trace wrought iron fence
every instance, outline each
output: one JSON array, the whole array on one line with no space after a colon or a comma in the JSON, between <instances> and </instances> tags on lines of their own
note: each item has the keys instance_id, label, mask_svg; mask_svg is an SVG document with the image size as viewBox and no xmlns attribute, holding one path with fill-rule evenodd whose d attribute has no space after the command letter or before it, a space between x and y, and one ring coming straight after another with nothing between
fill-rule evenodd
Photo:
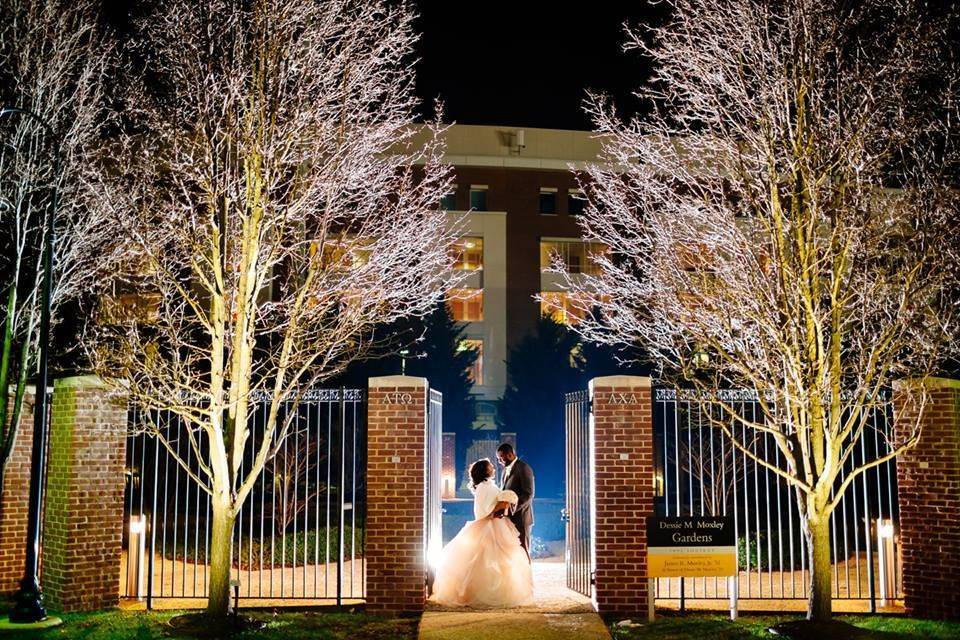
<instances>
[{"instance_id":1,"label":"wrought iron fence","mask_svg":"<svg viewBox=\"0 0 960 640\"><path fill-rule=\"evenodd\" d=\"M425 519L426 527L424 542L424 553L431 571L433 565L438 559L443 545L442 532L442 493L441 489L442 473L442 393L430 388L429 393L425 471L427 475L425 479Z\"/></svg>"},{"instance_id":2,"label":"wrought iron fence","mask_svg":"<svg viewBox=\"0 0 960 640\"><path fill-rule=\"evenodd\" d=\"M806 599L808 594L809 560L795 500L784 479L750 457L755 456L782 469L786 464L770 433L753 430L723 414L716 404L704 409L691 390L655 389L654 410L656 512L664 516L728 515L734 517L740 567L738 586L740 599ZM870 600L871 606L900 597L899 552L896 542L899 515L894 461L888 461L864 472L849 485L831 519L834 598ZM852 457L844 462L840 482L857 466L861 466L888 452L893 422L888 397L870 412ZM718 578L657 579L657 598L728 599L728 580ZM732 390L716 392L718 398L743 417L762 423L764 419L755 392ZM738 450L715 422L725 419L751 455Z\"/></svg>"},{"instance_id":3,"label":"wrought iron fence","mask_svg":"<svg viewBox=\"0 0 960 640\"><path fill-rule=\"evenodd\" d=\"M567 587L589 597L592 593L593 577L592 498L593 468L591 463L593 454L590 438L590 401L588 391L583 390L566 394L565 401L566 463L566 476L567 482L563 518L566 530L565 566Z\"/></svg>"},{"instance_id":4,"label":"wrought iron fence","mask_svg":"<svg viewBox=\"0 0 960 640\"><path fill-rule=\"evenodd\" d=\"M233 576L241 598L263 600L356 600L365 598L364 534L366 495L366 429L364 393L356 389L313 389L297 402L283 402L278 420L292 418L287 437L279 444L276 455L263 467L255 486L240 508L234 533ZM169 411L143 411L132 407L129 413L131 432L127 445L126 520L121 597L146 599L149 606L154 598L204 598L207 593L211 514L209 497L191 476L200 469L183 421ZM251 410L250 433L240 471L242 476L259 444L268 415L268 403L260 400ZM143 426L147 424L161 431L172 452ZM179 465L174 453L186 463Z\"/></svg>"}]
</instances>

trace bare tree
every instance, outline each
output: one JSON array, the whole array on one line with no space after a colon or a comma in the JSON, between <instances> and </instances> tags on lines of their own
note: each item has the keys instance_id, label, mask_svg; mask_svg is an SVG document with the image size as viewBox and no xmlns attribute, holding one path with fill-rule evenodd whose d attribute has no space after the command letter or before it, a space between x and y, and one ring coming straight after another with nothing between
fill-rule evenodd
<instances>
[{"instance_id":1,"label":"bare tree","mask_svg":"<svg viewBox=\"0 0 960 640\"><path fill-rule=\"evenodd\" d=\"M56 321L65 302L77 297L89 286L91 273L79 268L95 254L105 231L87 204L93 195L86 187L84 176L99 145L104 117L104 82L111 50L98 27L98 3L85 0L75 2L2 0L0 4L0 108L9 110L0 119L0 294L2 298L2 354L0 360L0 487L25 408L24 401L29 377L36 375L41 283L43 278L44 224L52 204L54 186L59 193L55 222L59 239L55 246L51 317ZM60 172L55 172L59 156Z\"/></svg>"},{"instance_id":2,"label":"bare tree","mask_svg":"<svg viewBox=\"0 0 960 640\"><path fill-rule=\"evenodd\" d=\"M957 192L949 188L956 175L957 72L948 36L955 17L913 0L822 3L809 0L669 0L672 15L664 26L645 32L627 29L627 46L651 57L655 67L649 90L639 94L650 108L650 116L624 123L603 96L591 95L588 108L604 141L603 162L590 168L582 179L590 201L582 221L586 237L608 244L611 253L597 257L602 274L567 278L569 286L599 302L606 322L583 321L578 328L587 338L614 343L642 343L660 363L665 378L695 386L708 415L732 415L752 433L773 437L785 462L781 466L757 458L729 422L716 423L741 451L794 488L811 554L812 575L807 617L823 620L831 616L829 518L848 485L862 473L917 443L922 409L913 425L900 423L888 453L864 462L851 456L883 391L899 378L925 378L956 348ZM755 420L710 392L718 387L754 389L762 409ZM926 398L921 384L903 387L921 408Z\"/></svg>"},{"instance_id":3,"label":"bare tree","mask_svg":"<svg viewBox=\"0 0 960 640\"><path fill-rule=\"evenodd\" d=\"M261 491L270 493L273 527L276 535L282 537L289 528L312 502L316 503L319 496L330 489L325 481L320 481L316 474L317 469L328 457L320 448L318 440L309 438L306 429L300 429L303 433L302 439L293 425L287 436L287 441L277 451L271 464L265 466L265 481ZM308 528L305 521L304 528L305 535ZM319 522L315 522L314 527L320 527ZM289 444L292 437L293 445Z\"/></svg>"},{"instance_id":4,"label":"bare tree","mask_svg":"<svg viewBox=\"0 0 960 640\"><path fill-rule=\"evenodd\" d=\"M105 168L104 204L119 240L100 262L106 290L144 292L153 296L128 321L108 313L89 335L94 366L144 407L171 410L185 421L197 468L179 462L211 497L211 574L207 614L222 619L228 608L232 533L238 510L285 437L296 412L280 415L283 401L296 401L308 387L334 374L365 349L372 327L402 316L427 314L442 296L450 261L446 250L459 233L437 206L451 185L449 168L440 163L439 127L425 145L415 145L412 49L416 39L410 7L349 0L288 2L280 0L172 0L142 22L142 54L150 80L137 84L127 97L127 116L134 125L119 135L111 154L117 161ZM266 397L266 423L247 456L251 397Z\"/></svg>"},{"instance_id":5,"label":"bare tree","mask_svg":"<svg viewBox=\"0 0 960 640\"><path fill-rule=\"evenodd\" d=\"M737 486L745 486L750 476L750 470L741 456L738 462L738 448L727 443L719 430L682 425L678 430L676 441L671 448L679 472L686 476L692 502L698 503L704 513L711 515L725 515L733 512ZM745 443L751 450L756 450L756 437L745 441L741 436L741 443ZM704 420L698 424L712 425L717 419L712 416L704 416ZM678 485L675 490L682 493L683 487Z\"/></svg>"}]
</instances>

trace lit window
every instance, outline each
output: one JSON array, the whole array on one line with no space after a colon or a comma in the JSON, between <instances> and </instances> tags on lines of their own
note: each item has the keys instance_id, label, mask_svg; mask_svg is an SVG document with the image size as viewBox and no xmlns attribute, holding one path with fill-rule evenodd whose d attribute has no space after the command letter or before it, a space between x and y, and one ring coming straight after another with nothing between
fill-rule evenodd
<instances>
[{"instance_id":1,"label":"lit window","mask_svg":"<svg viewBox=\"0 0 960 640\"><path fill-rule=\"evenodd\" d=\"M456 210L456 190L455 188L441 198L440 206L441 210L448 211L452 210Z\"/></svg>"},{"instance_id":2,"label":"lit window","mask_svg":"<svg viewBox=\"0 0 960 640\"><path fill-rule=\"evenodd\" d=\"M583 273L593 275L599 274L599 269L594 259L595 256L606 252L607 248L605 244L579 241L572 241L559 240L555 241L540 241L540 260L541 270L544 271L552 267L555 257L559 256L561 263L569 273Z\"/></svg>"},{"instance_id":3,"label":"lit window","mask_svg":"<svg viewBox=\"0 0 960 640\"><path fill-rule=\"evenodd\" d=\"M576 294L563 291L545 291L540 293L541 300L540 305L541 315L546 316L561 324L573 325L579 323L590 310L593 305L589 304L590 298L577 298Z\"/></svg>"},{"instance_id":4,"label":"lit window","mask_svg":"<svg viewBox=\"0 0 960 640\"><path fill-rule=\"evenodd\" d=\"M333 271L344 271L365 265L369 261L371 250L367 247L373 242L369 239L361 239L351 236L342 236L342 237L325 242L322 249L321 262L324 269L329 269Z\"/></svg>"},{"instance_id":5,"label":"lit window","mask_svg":"<svg viewBox=\"0 0 960 640\"><path fill-rule=\"evenodd\" d=\"M475 351L477 356L474 362L467 370L470 381L476 385L483 385L483 339L465 339L460 342L458 349L461 350L471 349Z\"/></svg>"},{"instance_id":6,"label":"lit window","mask_svg":"<svg viewBox=\"0 0 960 640\"><path fill-rule=\"evenodd\" d=\"M477 322L483 320L483 289L451 289L448 293L447 298L447 302L454 320L461 322Z\"/></svg>"},{"instance_id":7,"label":"lit window","mask_svg":"<svg viewBox=\"0 0 960 640\"><path fill-rule=\"evenodd\" d=\"M557 188L547 188L541 187L539 195L539 214L553 215L557 213Z\"/></svg>"},{"instance_id":8,"label":"lit window","mask_svg":"<svg viewBox=\"0 0 960 640\"><path fill-rule=\"evenodd\" d=\"M487 211L487 185L471 185L470 190L470 209L477 211Z\"/></svg>"},{"instance_id":9,"label":"lit window","mask_svg":"<svg viewBox=\"0 0 960 640\"><path fill-rule=\"evenodd\" d=\"M470 271L483 269L483 237L464 237L456 241L450 248L450 253L453 260L453 269Z\"/></svg>"},{"instance_id":10,"label":"lit window","mask_svg":"<svg viewBox=\"0 0 960 640\"><path fill-rule=\"evenodd\" d=\"M586 202L582 189L568 189L567 201L568 213L571 215L579 215L583 213Z\"/></svg>"},{"instance_id":11,"label":"lit window","mask_svg":"<svg viewBox=\"0 0 960 640\"><path fill-rule=\"evenodd\" d=\"M549 317L556 322L562 324L576 324L580 319L571 307L571 302L569 292L540 292L541 299L540 306L541 315Z\"/></svg>"}]
</instances>

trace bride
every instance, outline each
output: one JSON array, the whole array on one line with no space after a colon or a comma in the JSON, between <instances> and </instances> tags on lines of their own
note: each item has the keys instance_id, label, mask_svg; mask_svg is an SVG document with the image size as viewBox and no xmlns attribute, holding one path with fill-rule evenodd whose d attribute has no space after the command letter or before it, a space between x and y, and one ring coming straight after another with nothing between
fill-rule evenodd
<instances>
[{"instance_id":1,"label":"bride","mask_svg":"<svg viewBox=\"0 0 960 640\"><path fill-rule=\"evenodd\" d=\"M470 469L474 499L474 521L469 521L444 548L436 571L433 598L441 604L463 606L506 607L526 604L532 599L532 576L529 558L520 543L519 534L514 524L507 518L495 515L500 507L517 504L517 495L512 491L501 491L493 480L495 468L487 458L474 463Z\"/></svg>"}]
</instances>

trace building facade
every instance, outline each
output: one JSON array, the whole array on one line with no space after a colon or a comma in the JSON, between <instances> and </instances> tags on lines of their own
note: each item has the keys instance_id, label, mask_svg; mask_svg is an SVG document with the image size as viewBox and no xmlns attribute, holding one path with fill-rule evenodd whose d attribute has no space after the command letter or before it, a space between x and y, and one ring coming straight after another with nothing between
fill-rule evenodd
<instances>
[{"instance_id":1,"label":"building facade","mask_svg":"<svg viewBox=\"0 0 960 640\"><path fill-rule=\"evenodd\" d=\"M506 362L509 349L534 329L539 318L544 312L563 322L576 322L576 317L567 304L568 297L555 275L544 272L554 259L560 258L571 273L586 272L593 267L589 256L603 248L583 241L577 219L585 205L574 172L598 158L601 143L591 132L490 126L454 125L445 131L446 161L455 167L455 187L441 205L456 219L463 219L463 236L454 250L457 255L456 268L470 272L461 286L449 293L448 302L456 319L466 324L467 345L481 352L473 374L478 402L477 430L495 429L495 402L506 390Z\"/></svg>"}]
</instances>

